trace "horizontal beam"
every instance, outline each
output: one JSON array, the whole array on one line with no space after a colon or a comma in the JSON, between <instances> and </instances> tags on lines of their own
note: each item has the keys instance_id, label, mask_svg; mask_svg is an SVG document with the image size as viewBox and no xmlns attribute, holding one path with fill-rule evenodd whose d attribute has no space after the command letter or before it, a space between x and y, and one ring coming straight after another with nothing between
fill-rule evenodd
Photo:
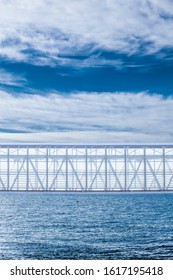
<instances>
[{"instance_id":1,"label":"horizontal beam","mask_svg":"<svg viewBox=\"0 0 173 280\"><path fill-rule=\"evenodd\" d=\"M45 161L46 157L46 153L45 155L39 155L29 154L28 156L31 159L41 160ZM22 160L28 157L24 154L23 155L19 155L9 154L9 158L15 160L21 160L24 161ZM143 160L143 154L139 155L127 155L127 158L130 160L141 161L142 158ZM50 160L63 160L67 157L64 155L60 155L49 155L48 158ZM85 155L70 155L69 153L68 158L68 159L72 160L76 160L77 158L79 161L85 159ZM88 160L102 160L104 156L104 154L102 155L88 155ZM109 160L113 160L117 159L122 160L124 159L124 155L107 155L107 157ZM158 160L162 160L162 155L147 155L147 158L155 161ZM171 155L166 155L165 158L165 160L172 159L173 162L173 156ZM7 155L0 155L0 159L7 159Z\"/></svg>"},{"instance_id":2,"label":"horizontal beam","mask_svg":"<svg viewBox=\"0 0 173 280\"><path fill-rule=\"evenodd\" d=\"M113 143L97 144L74 144L76 143L63 144L57 143L59 144L45 143L4 143L6 144L2 143L0 144L0 148L28 148L48 148L46 147L55 148L95 148L99 149L110 148L123 148L121 149L128 148L164 148L162 147L169 148L173 148L173 143L138 143L140 144L132 143L120 143L122 144L117 143Z\"/></svg>"}]
</instances>

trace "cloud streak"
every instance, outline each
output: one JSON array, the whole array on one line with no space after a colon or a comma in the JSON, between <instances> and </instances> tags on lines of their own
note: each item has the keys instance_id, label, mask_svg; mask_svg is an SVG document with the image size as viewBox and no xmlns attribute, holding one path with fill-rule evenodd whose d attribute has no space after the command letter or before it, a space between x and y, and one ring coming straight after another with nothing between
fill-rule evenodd
<instances>
[{"instance_id":1,"label":"cloud streak","mask_svg":"<svg viewBox=\"0 0 173 280\"><path fill-rule=\"evenodd\" d=\"M7 86L18 87L22 86L26 83L26 79L23 77L19 75L17 75L13 73L8 72L2 69L0 69L0 86Z\"/></svg>"},{"instance_id":2,"label":"cloud streak","mask_svg":"<svg viewBox=\"0 0 173 280\"><path fill-rule=\"evenodd\" d=\"M88 67L88 66L109 64L120 68L121 61L114 59L114 61L102 59L99 50L109 51L128 55L142 55L163 53L157 57L163 59L165 56L164 49L173 49L173 38L172 34L173 24L173 2L169 0L149 0L145 1L137 0L127 0L121 1L107 0L103 1L95 0L86 0L80 1L76 0L52 1L54 0L22 1L18 0L0 1L1 20L0 35L0 56L13 61L22 61L39 65L67 65Z\"/></svg>"},{"instance_id":3,"label":"cloud streak","mask_svg":"<svg viewBox=\"0 0 173 280\"><path fill-rule=\"evenodd\" d=\"M78 93L65 95L60 93L48 93L47 96L41 96L37 94L31 95L21 94L16 96L2 91L0 93L0 129L1 133L0 140L4 140L5 132L11 131L22 132L26 132L21 138L27 141L33 137L28 135L32 135L42 142L45 136L46 141L51 142L55 139L63 139L64 142L72 141L79 142L85 139L92 139L96 142L110 142L110 138L114 142L146 142L168 142L172 141L173 133L173 126L172 122L173 116L173 97L165 98L158 95L150 95L144 92L136 94L132 93L94 93ZM11 133L11 139L17 137L20 142L20 136Z\"/></svg>"}]
</instances>

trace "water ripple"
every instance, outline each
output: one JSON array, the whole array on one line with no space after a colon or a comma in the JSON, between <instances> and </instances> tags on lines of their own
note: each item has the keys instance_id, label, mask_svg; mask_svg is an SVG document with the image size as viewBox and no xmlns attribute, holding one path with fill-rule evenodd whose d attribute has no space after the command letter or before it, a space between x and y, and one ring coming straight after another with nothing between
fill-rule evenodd
<instances>
[{"instance_id":1,"label":"water ripple","mask_svg":"<svg viewBox=\"0 0 173 280\"><path fill-rule=\"evenodd\" d=\"M0 193L1 208L0 215L0 259L130 259L173 259L173 194L89 194L32 193Z\"/></svg>"}]
</instances>

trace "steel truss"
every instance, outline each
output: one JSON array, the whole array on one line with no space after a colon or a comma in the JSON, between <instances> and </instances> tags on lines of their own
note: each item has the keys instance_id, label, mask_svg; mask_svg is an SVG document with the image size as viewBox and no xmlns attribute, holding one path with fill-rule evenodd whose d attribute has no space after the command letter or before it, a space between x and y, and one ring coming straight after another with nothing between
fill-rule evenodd
<instances>
[{"instance_id":1,"label":"steel truss","mask_svg":"<svg viewBox=\"0 0 173 280\"><path fill-rule=\"evenodd\" d=\"M3 191L92 191L169 191L173 190L173 145L88 145L84 145L32 144L20 144L6 145L0 144L0 190Z\"/></svg>"}]
</instances>

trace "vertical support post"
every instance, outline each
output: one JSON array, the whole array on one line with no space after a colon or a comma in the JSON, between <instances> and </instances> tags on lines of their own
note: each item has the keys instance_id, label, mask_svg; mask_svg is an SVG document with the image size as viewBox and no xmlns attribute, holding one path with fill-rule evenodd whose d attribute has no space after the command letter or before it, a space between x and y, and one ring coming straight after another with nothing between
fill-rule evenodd
<instances>
[{"instance_id":1,"label":"vertical support post","mask_svg":"<svg viewBox=\"0 0 173 280\"><path fill-rule=\"evenodd\" d=\"M109 190L107 188L108 179L107 168L107 149L105 146L105 191Z\"/></svg>"},{"instance_id":2,"label":"vertical support post","mask_svg":"<svg viewBox=\"0 0 173 280\"><path fill-rule=\"evenodd\" d=\"M127 189L127 149L128 148L124 147L124 184L125 192Z\"/></svg>"},{"instance_id":3,"label":"vertical support post","mask_svg":"<svg viewBox=\"0 0 173 280\"><path fill-rule=\"evenodd\" d=\"M7 149L7 190L10 190L10 151L8 146Z\"/></svg>"},{"instance_id":4,"label":"vertical support post","mask_svg":"<svg viewBox=\"0 0 173 280\"><path fill-rule=\"evenodd\" d=\"M19 148L17 148L17 170L21 169L19 167ZM19 179L20 177L18 173L17 182L17 190L19 190ZM23 158L23 160L24 160L24 159Z\"/></svg>"},{"instance_id":5,"label":"vertical support post","mask_svg":"<svg viewBox=\"0 0 173 280\"><path fill-rule=\"evenodd\" d=\"M38 148L36 148L35 154L36 152L35 157L35 169L37 173L38 176ZM37 191L38 189L38 179L35 175L35 187ZM31 160L32 162L32 157Z\"/></svg>"},{"instance_id":6,"label":"vertical support post","mask_svg":"<svg viewBox=\"0 0 173 280\"><path fill-rule=\"evenodd\" d=\"M143 150L144 158L143 157L144 167L144 191L148 190L147 189L147 177L146 162L146 149L144 146Z\"/></svg>"},{"instance_id":7,"label":"vertical support post","mask_svg":"<svg viewBox=\"0 0 173 280\"><path fill-rule=\"evenodd\" d=\"M68 149L66 146L66 178L65 176L66 180L66 191L68 191Z\"/></svg>"},{"instance_id":8,"label":"vertical support post","mask_svg":"<svg viewBox=\"0 0 173 280\"><path fill-rule=\"evenodd\" d=\"M29 188L29 149L27 145L27 160L26 165L27 163L26 170L26 189L28 192Z\"/></svg>"},{"instance_id":9,"label":"vertical support post","mask_svg":"<svg viewBox=\"0 0 173 280\"><path fill-rule=\"evenodd\" d=\"M88 189L88 154L87 147L85 147L85 191L89 190Z\"/></svg>"},{"instance_id":10,"label":"vertical support post","mask_svg":"<svg viewBox=\"0 0 173 280\"><path fill-rule=\"evenodd\" d=\"M54 148L54 155L56 155L56 156L53 160L53 173L55 177L56 175L56 170L55 165L56 167L57 154L57 150L58 149ZM54 192L57 188L57 180L55 180L52 186L54 190Z\"/></svg>"},{"instance_id":11,"label":"vertical support post","mask_svg":"<svg viewBox=\"0 0 173 280\"><path fill-rule=\"evenodd\" d=\"M165 147L162 147L163 157L163 190L167 189L166 188L166 175L165 172L166 174L165 169Z\"/></svg>"},{"instance_id":12,"label":"vertical support post","mask_svg":"<svg viewBox=\"0 0 173 280\"><path fill-rule=\"evenodd\" d=\"M48 159L49 150L47 145L46 148L46 190L47 192L49 188L48 181L48 162L49 164Z\"/></svg>"}]
</instances>

